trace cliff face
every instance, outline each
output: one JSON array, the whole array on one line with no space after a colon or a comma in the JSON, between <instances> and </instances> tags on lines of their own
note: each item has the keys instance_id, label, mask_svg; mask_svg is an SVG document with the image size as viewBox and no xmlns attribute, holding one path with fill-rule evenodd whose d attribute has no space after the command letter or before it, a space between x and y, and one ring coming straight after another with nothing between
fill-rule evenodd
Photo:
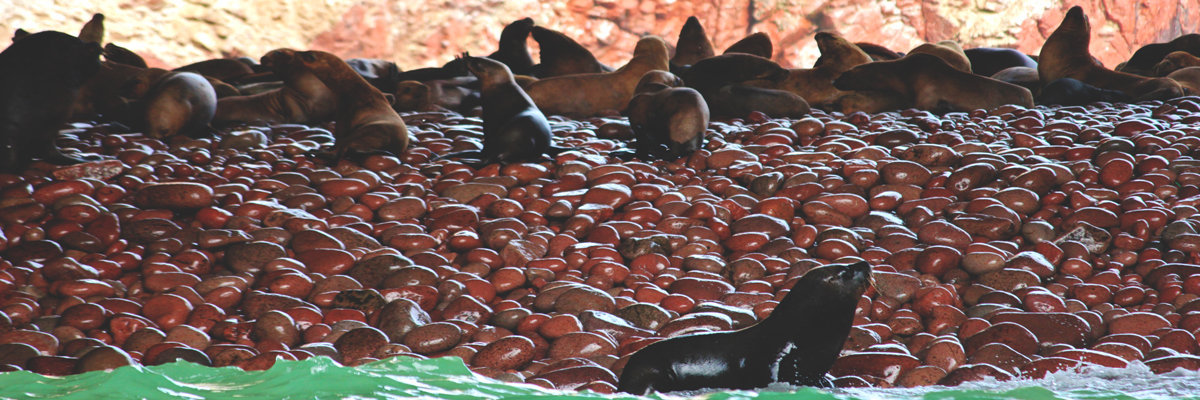
<instances>
[{"instance_id":1,"label":"cliff face","mask_svg":"<svg viewBox=\"0 0 1200 400\"><path fill-rule=\"evenodd\" d=\"M388 58L406 69L441 65L463 50L482 55L493 51L501 28L510 21L529 16L539 24L566 33L593 51L602 62L615 66L623 65L640 35L657 34L673 44L687 16L698 15L719 52L747 34L760 31L769 34L775 43L776 59L787 66L809 67L819 54L811 37L820 30L837 31L853 41L874 42L902 52L926 41L957 40L965 47L1011 47L1034 55L1071 5L1083 5L1093 25L1092 53L1111 68L1144 44L1166 41L1184 33L1200 32L1200 0L671 0L468 0L464 1L304 0L180 0L92 0L87 9L67 0L0 0L8 15L0 23L0 31L52 29L75 33L95 11L106 14L107 39L142 54L152 65L173 67L209 58L246 55L256 57L278 47L327 50L344 57Z\"/></svg>"}]
</instances>

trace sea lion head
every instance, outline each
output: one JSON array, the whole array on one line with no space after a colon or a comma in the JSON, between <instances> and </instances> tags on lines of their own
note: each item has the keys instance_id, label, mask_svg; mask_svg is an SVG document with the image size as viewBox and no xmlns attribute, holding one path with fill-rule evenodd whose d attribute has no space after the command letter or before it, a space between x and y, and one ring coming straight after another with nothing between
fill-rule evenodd
<instances>
[{"instance_id":1,"label":"sea lion head","mask_svg":"<svg viewBox=\"0 0 1200 400\"><path fill-rule=\"evenodd\" d=\"M55 31L44 31L28 35L5 50L3 54L13 60L21 60L16 67L25 71L57 71L63 83L74 86L79 86L100 69L100 56L103 51L99 44L83 42L73 35Z\"/></svg>"},{"instance_id":2,"label":"sea lion head","mask_svg":"<svg viewBox=\"0 0 1200 400\"><path fill-rule=\"evenodd\" d=\"M859 47L839 35L828 32L819 32L814 37L821 55L817 63L817 66L849 68L854 66L871 62L872 58L864 51Z\"/></svg>"},{"instance_id":3,"label":"sea lion head","mask_svg":"<svg viewBox=\"0 0 1200 400\"><path fill-rule=\"evenodd\" d=\"M811 269L791 288L792 292L803 293L806 297L818 299L836 304L842 304L846 302L856 303L858 299L872 282L871 267L867 261L860 261L848 264L831 264Z\"/></svg>"},{"instance_id":4,"label":"sea lion head","mask_svg":"<svg viewBox=\"0 0 1200 400\"><path fill-rule=\"evenodd\" d=\"M526 18L515 21L506 26L501 32L500 41L503 43L512 40L522 40L529 35L535 24L533 18L526 17Z\"/></svg>"},{"instance_id":5,"label":"sea lion head","mask_svg":"<svg viewBox=\"0 0 1200 400\"><path fill-rule=\"evenodd\" d=\"M677 42L674 56L671 61L680 65L690 65L702 59L714 56L715 53L711 43L697 17L691 16L687 20L682 28Z\"/></svg>"},{"instance_id":6,"label":"sea lion head","mask_svg":"<svg viewBox=\"0 0 1200 400\"><path fill-rule=\"evenodd\" d=\"M655 92L666 88L683 86L683 81L679 77L672 73L661 70L651 70L644 74L637 84L635 89L635 93Z\"/></svg>"},{"instance_id":7,"label":"sea lion head","mask_svg":"<svg viewBox=\"0 0 1200 400\"><path fill-rule=\"evenodd\" d=\"M260 65L269 70L278 72L278 68L285 68L290 65L295 56L296 51L288 48L279 48L271 51L263 55L260 59Z\"/></svg>"},{"instance_id":8,"label":"sea lion head","mask_svg":"<svg viewBox=\"0 0 1200 400\"><path fill-rule=\"evenodd\" d=\"M455 59L460 60L466 69L477 77L485 87L488 86L512 81L514 77L510 69L504 64L486 57L474 57L465 52Z\"/></svg>"},{"instance_id":9,"label":"sea lion head","mask_svg":"<svg viewBox=\"0 0 1200 400\"><path fill-rule=\"evenodd\" d=\"M408 80L396 83L396 90L394 94L393 108L398 111L418 111L423 110L429 106L432 101L430 88L425 84L419 81Z\"/></svg>"},{"instance_id":10,"label":"sea lion head","mask_svg":"<svg viewBox=\"0 0 1200 400\"><path fill-rule=\"evenodd\" d=\"M1185 51L1174 51L1163 58L1159 63L1154 66L1154 76L1166 76L1172 72L1182 68L1194 66L1200 66L1200 59L1193 55Z\"/></svg>"},{"instance_id":11,"label":"sea lion head","mask_svg":"<svg viewBox=\"0 0 1200 400\"><path fill-rule=\"evenodd\" d=\"M635 59L648 58L654 60L661 60L663 65L667 65L668 51L666 42L658 36L649 35L641 38L635 46L633 58Z\"/></svg>"}]
</instances>

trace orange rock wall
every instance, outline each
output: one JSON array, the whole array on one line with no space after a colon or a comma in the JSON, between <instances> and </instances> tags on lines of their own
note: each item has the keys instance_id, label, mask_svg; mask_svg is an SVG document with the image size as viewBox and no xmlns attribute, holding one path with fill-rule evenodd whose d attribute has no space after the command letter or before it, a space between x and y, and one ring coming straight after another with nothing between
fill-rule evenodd
<instances>
[{"instance_id":1,"label":"orange rock wall","mask_svg":"<svg viewBox=\"0 0 1200 400\"><path fill-rule=\"evenodd\" d=\"M639 35L656 34L673 43L687 16L698 15L719 52L750 32L767 32L776 44L776 59L788 66L809 67L818 55L812 36L820 30L836 31L855 41L875 42L901 52L926 41L957 40L967 47L1012 47L1034 55L1069 7L1083 5L1094 28L1091 50L1107 66L1113 67L1142 45L1169 40L1181 34L1200 31L1200 0L741 0L454 0L415 1L351 0L252 0L232 2L209 0L93 0L85 7L69 0L0 0L11 13L0 24L1 31L56 29L74 33L96 11L107 15L108 39L143 54L153 65L176 66L208 58L236 55L257 56L277 47L310 48L330 51L345 57L367 57L394 60L404 69L440 65L462 50L484 55L492 51L502 26L509 22L529 15L539 24L563 31L594 51L601 61L617 67L626 61Z\"/></svg>"}]
</instances>

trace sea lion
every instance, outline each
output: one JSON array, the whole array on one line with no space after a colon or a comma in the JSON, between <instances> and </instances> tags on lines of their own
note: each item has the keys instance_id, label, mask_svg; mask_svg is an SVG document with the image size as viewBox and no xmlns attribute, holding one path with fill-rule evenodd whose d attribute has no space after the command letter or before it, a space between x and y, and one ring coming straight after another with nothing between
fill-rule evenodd
<instances>
[{"instance_id":1,"label":"sea lion","mask_svg":"<svg viewBox=\"0 0 1200 400\"><path fill-rule=\"evenodd\" d=\"M973 48L964 50L964 53L969 60L972 72L982 76L993 76L998 72L1011 67L1025 67L1037 69L1037 62L1027 55L1017 50L1005 48Z\"/></svg>"},{"instance_id":2,"label":"sea lion","mask_svg":"<svg viewBox=\"0 0 1200 400\"><path fill-rule=\"evenodd\" d=\"M844 92L824 107L831 111L837 111L847 115L856 112L871 114L912 108L912 104L907 99L896 92L875 90L859 90L855 91Z\"/></svg>"},{"instance_id":3,"label":"sea lion","mask_svg":"<svg viewBox=\"0 0 1200 400\"><path fill-rule=\"evenodd\" d=\"M773 57L773 45L771 39L766 33L761 32L757 32L744 37L727 48L723 54L736 53L742 53L755 55L769 59Z\"/></svg>"},{"instance_id":4,"label":"sea lion","mask_svg":"<svg viewBox=\"0 0 1200 400\"><path fill-rule=\"evenodd\" d=\"M487 57L507 65L514 75L531 75L534 62L527 48L527 39L534 26L533 19L527 17L510 23L503 28L498 43L498 49Z\"/></svg>"},{"instance_id":5,"label":"sea lion","mask_svg":"<svg viewBox=\"0 0 1200 400\"><path fill-rule=\"evenodd\" d=\"M1117 71L1146 76L1152 76L1155 65L1172 52L1179 51L1184 51L1194 56L1200 57L1200 34L1193 33L1180 36L1166 43L1155 43L1146 45L1140 48L1131 55L1129 59L1116 69Z\"/></svg>"},{"instance_id":6,"label":"sea lion","mask_svg":"<svg viewBox=\"0 0 1200 400\"><path fill-rule=\"evenodd\" d=\"M834 81L834 86L841 90L881 90L895 92L915 107L933 111L971 111L977 109L992 109L1001 105L1012 104L1028 107L1034 106L1032 94L1028 89L955 68L937 56L923 53L914 53L897 60L873 62L857 66L845 72Z\"/></svg>"},{"instance_id":7,"label":"sea lion","mask_svg":"<svg viewBox=\"0 0 1200 400\"><path fill-rule=\"evenodd\" d=\"M620 375L618 390L643 396L650 393L712 388L729 389L758 389L777 382L795 385L832 387L832 382L826 374L839 355L850 330L856 307L870 281L870 265L863 260L852 264L834 264L811 269L798 280L769 316L749 327L730 332L715 332L681 336L655 342L632 354Z\"/></svg>"},{"instance_id":8,"label":"sea lion","mask_svg":"<svg viewBox=\"0 0 1200 400\"><path fill-rule=\"evenodd\" d=\"M144 59L139 55L128 49L113 43L109 43L104 46L103 53L105 61L113 62L141 68L147 68L148 66Z\"/></svg>"},{"instance_id":9,"label":"sea lion","mask_svg":"<svg viewBox=\"0 0 1200 400\"><path fill-rule=\"evenodd\" d=\"M1041 86L1036 67L1014 66L997 72L990 76L993 79L1013 84L1024 87L1036 95L1040 91Z\"/></svg>"},{"instance_id":10,"label":"sea lion","mask_svg":"<svg viewBox=\"0 0 1200 400\"><path fill-rule=\"evenodd\" d=\"M681 75L688 87L694 88L703 95L712 116L729 117L745 117L749 112L760 111L772 116L783 117L796 117L808 114L811 110L809 105L800 95L784 90L775 89L789 74L788 70L765 58L743 53L729 53L699 61Z\"/></svg>"},{"instance_id":11,"label":"sea lion","mask_svg":"<svg viewBox=\"0 0 1200 400\"><path fill-rule=\"evenodd\" d=\"M283 87L251 95L226 97L218 100L214 122L221 124L236 122L287 123L311 124L330 120L338 106L335 93L310 71L290 61L293 55L289 49L272 50L261 57L261 63L272 71L283 83Z\"/></svg>"},{"instance_id":12,"label":"sea lion","mask_svg":"<svg viewBox=\"0 0 1200 400\"><path fill-rule=\"evenodd\" d=\"M21 28L17 28L14 33L11 39L12 42L15 42L28 36L32 34L26 30Z\"/></svg>"},{"instance_id":13,"label":"sea lion","mask_svg":"<svg viewBox=\"0 0 1200 400\"><path fill-rule=\"evenodd\" d=\"M395 92L393 94L395 99L392 105L394 110L398 112L429 111L435 109L431 95L430 87L422 82L414 81L403 81L397 83Z\"/></svg>"},{"instance_id":14,"label":"sea lion","mask_svg":"<svg viewBox=\"0 0 1200 400\"><path fill-rule=\"evenodd\" d=\"M86 43L104 44L105 28L104 24L105 16L100 13L95 13L88 22L83 25L78 36L80 40Z\"/></svg>"},{"instance_id":15,"label":"sea lion","mask_svg":"<svg viewBox=\"0 0 1200 400\"><path fill-rule=\"evenodd\" d=\"M855 45L838 35L826 32L821 32L813 36L821 53L821 62L816 67L809 69L789 69L787 77L778 84L768 87L774 89L785 90L800 95L809 105L820 105L828 103L845 94L833 86L833 80L844 72L855 66L871 62L871 57Z\"/></svg>"},{"instance_id":16,"label":"sea lion","mask_svg":"<svg viewBox=\"0 0 1200 400\"><path fill-rule=\"evenodd\" d=\"M538 42L540 50L540 64L533 67L532 74L539 78L544 78L568 75L607 72L613 72L612 68L602 64L596 59L592 53L574 40L560 32L539 26L534 26L531 31L534 40Z\"/></svg>"},{"instance_id":17,"label":"sea lion","mask_svg":"<svg viewBox=\"0 0 1200 400\"><path fill-rule=\"evenodd\" d=\"M939 57L949 65L959 70L967 72L973 72L971 62L962 49L956 42L950 41L943 41L936 43L925 43L914 48L907 53L906 56L914 54L930 54Z\"/></svg>"},{"instance_id":18,"label":"sea lion","mask_svg":"<svg viewBox=\"0 0 1200 400\"><path fill-rule=\"evenodd\" d=\"M701 60L715 56L713 47L703 27L696 16L691 16L686 21L681 30L674 50L674 54L670 60L671 72L679 71L679 68L689 66Z\"/></svg>"},{"instance_id":19,"label":"sea lion","mask_svg":"<svg viewBox=\"0 0 1200 400\"><path fill-rule=\"evenodd\" d=\"M1130 97L1119 91L1102 89L1071 78L1061 78L1048 84L1041 89L1036 100L1038 104L1060 106L1081 106L1097 102L1107 102L1111 103L1122 102L1129 102Z\"/></svg>"},{"instance_id":20,"label":"sea lion","mask_svg":"<svg viewBox=\"0 0 1200 400\"><path fill-rule=\"evenodd\" d=\"M409 135L403 120L392 108L386 96L360 76L341 59L334 55L323 51L298 51L284 50L275 61L291 68L304 68L313 74L335 93L337 106L334 114L335 126L334 135L335 139L334 154L335 159L342 159L352 150L359 153L373 153L384 150L398 156L408 147Z\"/></svg>"},{"instance_id":21,"label":"sea lion","mask_svg":"<svg viewBox=\"0 0 1200 400\"><path fill-rule=\"evenodd\" d=\"M68 118L80 88L99 69L101 48L96 43L85 43L71 35L53 31L34 33L15 42L0 53L0 172L20 172L35 158L58 164L78 163L83 159L62 154L54 144L59 128Z\"/></svg>"},{"instance_id":22,"label":"sea lion","mask_svg":"<svg viewBox=\"0 0 1200 400\"><path fill-rule=\"evenodd\" d=\"M390 93L396 90L396 85L399 81L400 69L394 62L378 59L353 58L345 60L348 65L374 87L385 93Z\"/></svg>"},{"instance_id":23,"label":"sea lion","mask_svg":"<svg viewBox=\"0 0 1200 400\"><path fill-rule=\"evenodd\" d=\"M1137 101L1180 97L1184 90L1177 82L1164 78L1149 78L1124 72L1118 72L1106 68L1093 58L1088 51L1090 40L1090 22L1080 6L1074 6L1067 12L1058 28L1048 37L1041 50L1038 65L1039 78L1044 85L1062 78L1072 78L1096 87L1123 92Z\"/></svg>"},{"instance_id":24,"label":"sea lion","mask_svg":"<svg viewBox=\"0 0 1200 400\"><path fill-rule=\"evenodd\" d=\"M634 154L613 154L619 157L635 155L643 159L657 159L672 160L689 155L703 146L704 134L709 124L709 109L702 95L694 89L683 87L683 80L669 72L655 70L646 73L638 83L635 95L624 112L635 135Z\"/></svg>"},{"instance_id":25,"label":"sea lion","mask_svg":"<svg viewBox=\"0 0 1200 400\"><path fill-rule=\"evenodd\" d=\"M746 117L750 112L758 111L773 117L799 118L811 113L811 106L800 96L789 91L737 84L732 84L718 88L712 95L704 97L710 106L710 113L715 116L737 118Z\"/></svg>"},{"instance_id":26,"label":"sea lion","mask_svg":"<svg viewBox=\"0 0 1200 400\"><path fill-rule=\"evenodd\" d=\"M1159 63L1154 66L1154 76L1167 76L1177 70L1190 67L1200 66L1200 58L1184 51L1175 51L1164 57Z\"/></svg>"},{"instance_id":27,"label":"sea lion","mask_svg":"<svg viewBox=\"0 0 1200 400\"><path fill-rule=\"evenodd\" d=\"M656 36L644 36L636 45L632 59L625 65L612 73L594 73L544 78L530 84L527 90L529 96L542 111L548 114L573 115L594 115L606 110L619 110L624 108L632 97L637 83L644 74L651 70L669 70L666 42Z\"/></svg>"},{"instance_id":28,"label":"sea lion","mask_svg":"<svg viewBox=\"0 0 1200 400\"><path fill-rule=\"evenodd\" d=\"M176 72L192 72L224 82L238 82L241 78L255 74L254 69L239 60L233 59L212 59L197 62L173 69Z\"/></svg>"},{"instance_id":29,"label":"sea lion","mask_svg":"<svg viewBox=\"0 0 1200 400\"><path fill-rule=\"evenodd\" d=\"M188 72L171 72L160 78L139 102L144 105L143 120L144 135L155 138L163 138L181 134L196 137L207 129L214 116L217 106L217 95L209 81L199 74Z\"/></svg>"},{"instance_id":30,"label":"sea lion","mask_svg":"<svg viewBox=\"0 0 1200 400\"><path fill-rule=\"evenodd\" d=\"M484 57L473 57L464 52L461 57L469 71L478 78L481 84L482 117L484 134L483 149L462 151L444 155L438 158L479 158L480 162L474 165L480 166L495 163L507 163L537 160L545 154L557 154L565 149L552 146L550 128L546 118L533 101L516 83L510 70L503 63Z\"/></svg>"},{"instance_id":31,"label":"sea lion","mask_svg":"<svg viewBox=\"0 0 1200 400\"><path fill-rule=\"evenodd\" d=\"M1190 95L1200 95L1200 66L1194 66L1192 67L1187 67L1176 70L1167 75L1167 77L1176 81L1185 89L1185 94Z\"/></svg>"},{"instance_id":32,"label":"sea lion","mask_svg":"<svg viewBox=\"0 0 1200 400\"><path fill-rule=\"evenodd\" d=\"M884 61L898 59L904 55L877 44L866 42L855 42L856 47L857 46L869 55L875 61Z\"/></svg>"}]
</instances>

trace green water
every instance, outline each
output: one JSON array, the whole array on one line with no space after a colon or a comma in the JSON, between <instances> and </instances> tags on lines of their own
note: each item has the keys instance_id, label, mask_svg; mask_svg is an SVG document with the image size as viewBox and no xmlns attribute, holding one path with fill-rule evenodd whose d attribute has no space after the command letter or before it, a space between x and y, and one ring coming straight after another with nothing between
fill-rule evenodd
<instances>
[{"instance_id":1,"label":"green water","mask_svg":"<svg viewBox=\"0 0 1200 400\"><path fill-rule=\"evenodd\" d=\"M529 385L507 384L474 375L456 358L421 360L397 357L354 368L339 366L326 357L294 362L280 361L269 371L245 372L236 368L210 368L184 362L152 367L126 367L108 372L95 372L65 377L46 377L24 371L0 374L0 398L33 399L398 399L639 399L635 396L547 390ZM952 389L941 387L918 389L854 389L827 391L810 388L754 392L739 391L684 395L655 395L653 399L758 400L888 399L1026 399L1030 400L1071 399L1200 399L1200 380L1195 372L1180 371L1163 375L1154 375L1143 369L1102 371L1098 373L1057 375L1039 381L975 383Z\"/></svg>"}]
</instances>

